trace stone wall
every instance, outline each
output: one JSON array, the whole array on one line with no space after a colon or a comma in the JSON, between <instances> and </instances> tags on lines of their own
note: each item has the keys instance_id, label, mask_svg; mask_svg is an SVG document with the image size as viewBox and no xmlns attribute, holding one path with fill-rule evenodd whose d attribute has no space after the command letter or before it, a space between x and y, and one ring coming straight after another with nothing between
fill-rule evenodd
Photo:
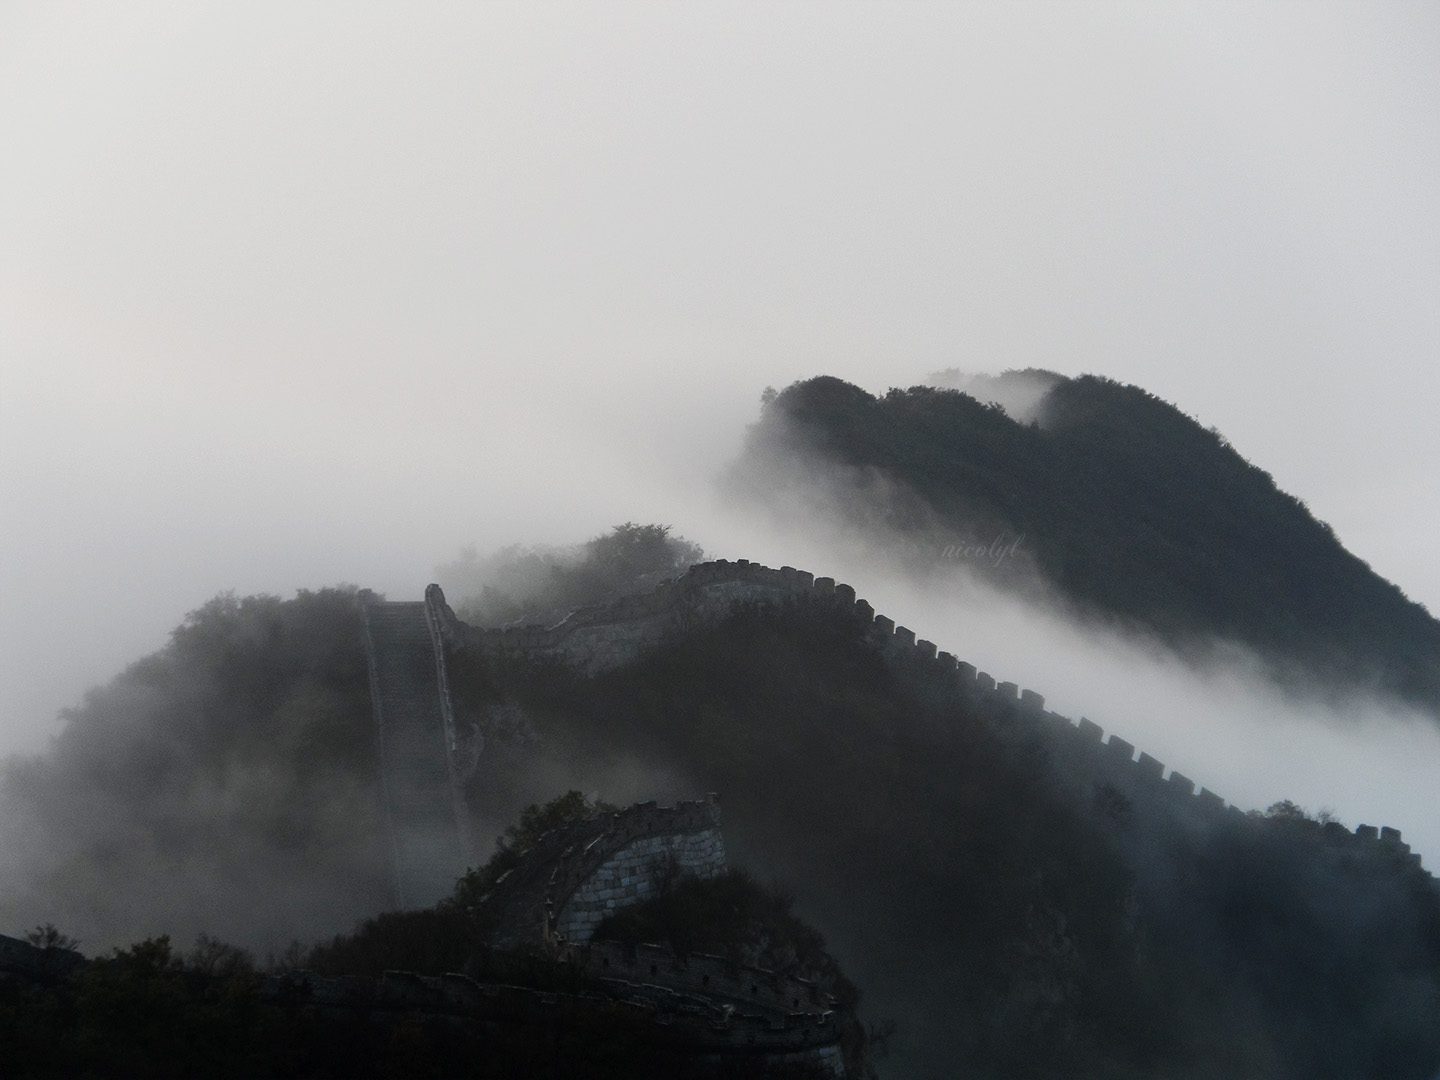
<instances>
[{"instance_id":1,"label":"stone wall","mask_svg":"<svg viewBox=\"0 0 1440 1080\"><path fill-rule=\"evenodd\" d=\"M743 602L772 602L811 593L816 585L810 574L787 567L777 571L742 560L734 563L721 561L696 565L678 578L661 584L656 589L608 604L580 608L552 627L526 626L497 629L473 628L456 618L438 585L429 586L425 595L449 647L476 651L496 658L556 659L591 674L631 661L647 649L662 644L690 626L717 621Z\"/></svg>"},{"instance_id":2,"label":"stone wall","mask_svg":"<svg viewBox=\"0 0 1440 1080\"><path fill-rule=\"evenodd\" d=\"M1216 793L1173 770L1167 774L1163 763L1114 734L1106 741L1102 729L1083 717L1077 722L1046 710L1043 694L1001 681L881 615L850 586L789 567L775 569L742 560L700 563L657 589L610 604L579 609L557 625L488 630L468 626L454 616L438 586L432 585L426 593L448 648L472 649L500 659L558 660L592 674L630 661L692 626L718 621L744 602L781 604L800 601L823 604L860 621L871 639L891 663L944 680L1003 735L1048 739L1059 757L1120 784L1143 784L1148 792L1161 792L1200 814L1239 813ZM1361 841L1388 845L1384 850L1418 863L1395 830L1362 825L1353 834Z\"/></svg>"},{"instance_id":3,"label":"stone wall","mask_svg":"<svg viewBox=\"0 0 1440 1080\"><path fill-rule=\"evenodd\" d=\"M653 1009L668 1038L682 1037L723 1064L739 1053L765 1063L806 1065L822 1076L844 1077L840 1018L828 986L707 955L679 955L661 946L592 941L593 930L606 916L654 896L678 873L712 878L727 868L717 798L713 797L664 808L652 802L553 829L541 836L481 899L476 911L490 924L489 943L504 948L537 948L595 980L609 995L636 1007Z\"/></svg>"},{"instance_id":4,"label":"stone wall","mask_svg":"<svg viewBox=\"0 0 1440 1080\"><path fill-rule=\"evenodd\" d=\"M492 941L500 947L549 946L572 935L585 941L604 915L655 894L665 877L681 869L708 877L723 872L726 866L718 801L713 795L706 800L661 807L652 801L546 832L523 854L518 864L500 877L479 903L493 927Z\"/></svg>"},{"instance_id":5,"label":"stone wall","mask_svg":"<svg viewBox=\"0 0 1440 1080\"><path fill-rule=\"evenodd\" d=\"M473 858L468 831L469 815L456 771L455 736L441 631L430 603L385 602L366 590L357 595L365 648L382 790L391 850L393 902L400 908L427 907L449 894Z\"/></svg>"},{"instance_id":6,"label":"stone wall","mask_svg":"<svg viewBox=\"0 0 1440 1080\"><path fill-rule=\"evenodd\" d=\"M723 841L717 829L707 829L701 832L653 836L631 842L612 854L580 884L553 914L554 933L561 939L574 942L588 941L597 925L612 913L642 902L658 894L668 878L680 872L708 879L724 872L726 863Z\"/></svg>"}]
</instances>

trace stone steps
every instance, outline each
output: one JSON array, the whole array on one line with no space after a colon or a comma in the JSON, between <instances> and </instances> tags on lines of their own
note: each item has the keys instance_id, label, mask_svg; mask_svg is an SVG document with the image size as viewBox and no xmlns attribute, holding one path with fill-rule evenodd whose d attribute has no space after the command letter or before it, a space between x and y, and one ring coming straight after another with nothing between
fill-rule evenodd
<instances>
[{"instance_id":1,"label":"stone steps","mask_svg":"<svg viewBox=\"0 0 1440 1080\"><path fill-rule=\"evenodd\" d=\"M424 907L449 894L467 862L448 756L444 691L437 649L423 602L385 602L367 599L363 601L368 661L372 683L372 706L377 726L381 767L394 861L395 900L400 907Z\"/></svg>"}]
</instances>

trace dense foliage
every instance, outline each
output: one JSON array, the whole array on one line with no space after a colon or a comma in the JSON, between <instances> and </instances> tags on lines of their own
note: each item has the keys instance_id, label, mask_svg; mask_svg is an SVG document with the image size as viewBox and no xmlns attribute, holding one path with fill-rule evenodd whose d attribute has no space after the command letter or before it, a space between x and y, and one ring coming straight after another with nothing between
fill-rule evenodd
<instances>
[{"instance_id":1,"label":"dense foliage","mask_svg":"<svg viewBox=\"0 0 1440 1080\"><path fill-rule=\"evenodd\" d=\"M803 602L785 609L748 608L593 679L547 664L501 664L471 654L450 657L456 707L486 739L468 792L481 836L513 822L487 871L495 874L547 828L611 803L723 793L731 858L795 896L793 915L821 929L848 973L866 990L867 1013L899 1022L891 1076L1430 1079L1440 1065L1440 903L1432 880L1380 849L1339 842L1296 808L1279 803L1264 820L1234 815L1204 822L1109 784L1093 782L1045 742L992 727L953 688L885 663L855 623ZM355 932L315 948L308 961L327 973L471 970L535 986L566 975L477 949L481 939L463 900L436 911L377 915L387 903L369 703L358 622L350 590L326 590L283 600L222 597L191 615L163 650L94 691L46 756L10 764L0 790L0 913L13 928L50 918L91 947L170 931L188 938L203 930L260 947L372 919ZM302 1012L259 1008L252 989L258 975L230 950L212 944L184 961L153 937L56 986L0 985L0 1060L3 1075L101 1075L95 1061L154 1061L152 1075L440 1075L474 1047L444 1031L321 1021ZM734 876L702 889L687 885L616 921L604 933L760 958L769 965L815 965L819 940L797 923L783 898ZM931 465L934 476L965 474L945 453L947 435L888 434L876 411L913 409L906 431L980 431L972 457L1010 447L973 475L973 491L1029 460L1032 442L1065 427L1028 428L957 393L907 391L878 402L840 383L819 389L840 399L858 444ZM509 1075L566 1075L554 1056L592 1044L601 1062L590 1075L668 1075L622 1027L570 1030L542 1046L531 1036L491 1040ZM1320 529L1209 436L1215 482L1250 491L1280 533ZM933 527L943 484L888 504L918 531ZM1163 590L1147 594L1156 624L1195 630ZM1167 405L1135 405L1173 438ZM1350 558L1315 540L1304 559ZM1322 633L1361 635L1368 622L1343 623ZM1033 532L1025 502L1004 503ZM153 1023L147 1010L164 1007L170 1026Z\"/></svg>"},{"instance_id":2,"label":"dense foliage","mask_svg":"<svg viewBox=\"0 0 1440 1080\"><path fill-rule=\"evenodd\" d=\"M459 559L436 570L441 584L451 593L460 615L474 626L494 626L512 623L546 623L556 621L575 608L643 590L703 559L701 547L671 534L669 525L625 523L580 545L566 547L512 546L482 557L471 547Z\"/></svg>"},{"instance_id":3,"label":"dense foliage","mask_svg":"<svg viewBox=\"0 0 1440 1080\"><path fill-rule=\"evenodd\" d=\"M484 1080L573 1080L672 1080L694 1075L687 1063L657 1047L643 1023L625 1010L568 1010L560 1006L546 1025L457 1023L427 1013L315 1007L302 988L279 998L242 954L212 946L181 957L163 936L116 951L66 979L40 983L0 980L0 1074L11 1080L72 1080L76 1078L232 1078L236 1080L449 1080L459 1075Z\"/></svg>"},{"instance_id":4,"label":"dense foliage","mask_svg":"<svg viewBox=\"0 0 1440 1080\"><path fill-rule=\"evenodd\" d=\"M1013 399L1027 397L1030 423L960 391L920 387L875 396L828 376L794 384L769 402L734 473L734 487L781 514L825 512L862 528L912 540L916 566L933 571L946 563L946 550L998 537L1020 537L1023 559L968 564L1019 588L1032 570L1080 609L1158 632L1174 644L1216 637L1252 645L1284 672L1335 685L1373 686L1434 709L1440 706L1440 623L1343 547L1332 531L1217 434L1146 391L1094 376L1071 379L1031 371L1014 373ZM982 393L1006 399L1006 380L991 379Z\"/></svg>"},{"instance_id":5,"label":"dense foliage","mask_svg":"<svg viewBox=\"0 0 1440 1080\"><path fill-rule=\"evenodd\" d=\"M93 948L166 932L188 939L203 931L263 948L326 932L385 906L387 895L368 681L353 590L326 589L285 600L270 596L218 597L188 616L164 649L136 663L71 711L47 755L6 763L0 788L0 923L18 927L52 919Z\"/></svg>"}]
</instances>

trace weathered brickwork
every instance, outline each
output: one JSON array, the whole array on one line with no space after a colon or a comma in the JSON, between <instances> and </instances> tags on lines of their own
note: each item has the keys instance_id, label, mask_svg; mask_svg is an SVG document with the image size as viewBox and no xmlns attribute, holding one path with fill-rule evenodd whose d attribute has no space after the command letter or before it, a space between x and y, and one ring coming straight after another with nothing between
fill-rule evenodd
<instances>
[{"instance_id":1,"label":"weathered brickwork","mask_svg":"<svg viewBox=\"0 0 1440 1080\"><path fill-rule=\"evenodd\" d=\"M391 855L393 903L400 908L427 907L448 894L473 857L468 834L468 817L458 776L455 737L443 642L432 605L420 602L386 602L363 590L358 597L363 630Z\"/></svg>"},{"instance_id":2,"label":"weathered brickwork","mask_svg":"<svg viewBox=\"0 0 1440 1080\"><path fill-rule=\"evenodd\" d=\"M438 586L430 585L426 595L450 647L476 650L491 656L558 660L591 674L626 663L647 649L663 644L688 626L717 621L745 601L771 603L784 596L810 595L819 584L808 574L788 568L773 570L745 562L723 562L699 564L678 579L664 583L651 592L628 597L614 603L578 609L553 627L529 626L492 630L471 627L456 618ZM834 596L834 582L830 581L830 589L821 591Z\"/></svg>"},{"instance_id":3,"label":"weathered brickwork","mask_svg":"<svg viewBox=\"0 0 1440 1080\"><path fill-rule=\"evenodd\" d=\"M1010 681L997 683L993 676L915 636L915 632L878 613L849 586L790 567L774 569L744 560L720 560L693 566L684 574L650 592L609 604L579 609L557 625L488 630L471 627L456 619L437 585L427 589L427 601L449 649L472 649L493 657L558 660L592 674L627 662L689 628L722 619L744 601L780 604L801 600L828 605L858 620L888 659L909 669L933 672L950 683L1002 733L1051 739L1058 751L1123 784L1143 784L1202 814L1240 812L1212 791L1173 771L1167 775L1163 763L1143 752L1137 760L1133 744L1112 734L1106 742L1101 727L1082 717L1078 723L1046 709L1044 696ZM1360 826L1355 835L1418 862L1393 829L1383 837L1372 827Z\"/></svg>"},{"instance_id":4,"label":"weathered brickwork","mask_svg":"<svg viewBox=\"0 0 1440 1080\"><path fill-rule=\"evenodd\" d=\"M820 1076L842 1078L846 1073L841 1045L841 1023L830 987L708 955L681 955L661 946L592 941L593 931L607 916L654 896L679 875L713 878L727 869L717 798L663 807L651 802L559 827L542 835L480 901L479 910L491 922L490 942L501 947L538 949L594 979L614 997L636 1007L653 1009L668 1038L686 1033L690 1024L704 1028L703 1039L692 1033L684 1035L720 1067L737 1052L770 1066L801 1065Z\"/></svg>"},{"instance_id":5,"label":"weathered brickwork","mask_svg":"<svg viewBox=\"0 0 1440 1080\"><path fill-rule=\"evenodd\" d=\"M571 895L554 917L555 931L561 939L576 942L588 941L597 925L610 914L651 898L659 892L667 879L679 872L707 879L722 873L726 868L724 845L717 829L697 833L648 837L626 845L599 866Z\"/></svg>"},{"instance_id":6,"label":"weathered brickwork","mask_svg":"<svg viewBox=\"0 0 1440 1080\"><path fill-rule=\"evenodd\" d=\"M718 801L713 795L705 800L662 807L652 802L553 829L540 837L479 901L496 928L491 937L502 947L550 946L577 933L585 939L605 914L655 894L667 876L686 871L708 878L724 871L726 865Z\"/></svg>"}]
</instances>

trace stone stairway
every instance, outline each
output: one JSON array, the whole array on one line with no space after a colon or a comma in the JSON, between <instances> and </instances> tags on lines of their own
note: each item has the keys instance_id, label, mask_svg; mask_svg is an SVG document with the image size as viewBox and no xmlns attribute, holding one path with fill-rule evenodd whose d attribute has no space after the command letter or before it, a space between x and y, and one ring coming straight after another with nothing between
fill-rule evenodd
<instances>
[{"instance_id":1,"label":"stone stairway","mask_svg":"<svg viewBox=\"0 0 1440 1080\"><path fill-rule=\"evenodd\" d=\"M442 651L424 602L383 602L367 592L360 595L383 788L392 847L394 898L397 908L426 908L450 893L466 867L469 853L465 835L463 802L452 773L451 755L453 736Z\"/></svg>"}]
</instances>

